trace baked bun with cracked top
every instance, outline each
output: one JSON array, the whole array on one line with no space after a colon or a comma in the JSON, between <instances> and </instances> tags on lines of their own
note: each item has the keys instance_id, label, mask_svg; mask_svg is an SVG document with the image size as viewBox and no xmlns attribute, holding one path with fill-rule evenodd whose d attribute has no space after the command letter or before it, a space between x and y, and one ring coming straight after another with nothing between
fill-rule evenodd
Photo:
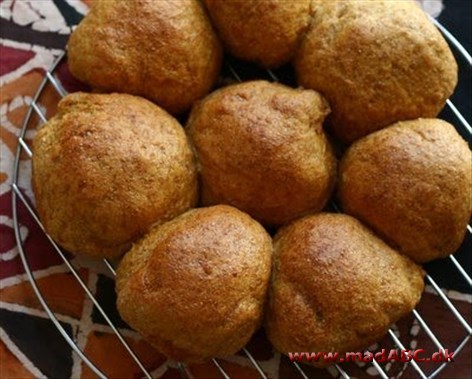
<instances>
[{"instance_id":1,"label":"baked bun with cracked top","mask_svg":"<svg viewBox=\"0 0 472 379\"><path fill-rule=\"evenodd\" d=\"M413 0L392 1L388 0L365 1L361 0L339 1L313 0L314 20L294 60L298 83L304 87L316 90L326 97L332 108L331 125L338 138L349 143L395 122L423 117L435 117L442 109L447 98L452 94L457 82L457 65L447 43L428 17Z\"/></svg>"},{"instance_id":2,"label":"baked bun with cracked top","mask_svg":"<svg viewBox=\"0 0 472 379\"><path fill-rule=\"evenodd\" d=\"M329 352L340 352L360 351L380 339L387 331L390 325L409 313L419 301L424 286L422 269L409 259L392 249L357 220L347 215L321 213L298 220L282 228L276 235L274 241L274 256L272 280L265 322L267 336L277 350L285 354L296 351ZM314 366L321 367L327 365L320 360Z\"/></svg>"},{"instance_id":3,"label":"baked bun with cracked top","mask_svg":"<svg viewBox=\"0 0 472 379\"><path fill-rule=\"evenodd\" d=\"M354 143L343 157L339 173L338 197L344 211L358 218L371 227L394 247L418 262L425 262L438 258L445 257L457 250L463 240L472 210L472 159L469 147L452 125L440 119L420 119L411 121L400 122L370 135Z\"/></svg>"},{"instance_id":4,"label":"baked bun with cracked top","mask_svg":"<svg viewBox=\"0 0 472 379\"><path fill-rule=\"evenodd\" d=\"M170 359L182 362L199 362L215 357L221 357L236 353L247 343L254 332L260 326L271 269L272 242L270 237L261 225L244 213L232 207L221 205L213 207L194 209L167 223L154 228L126 254L118 268L116 284L118 310L123 319L159 351Z\"/></svg>"},{"instance_id":5,"label":"baked bun with cracked top","mask_svg":"<svg viewBox=\"0 0 472 379\"><path fill-rule=\"evenodd\" d=\"M267 68L274 68L290 61L293 56L309 26L310 20L310 0L287 1L283 0L204 0L207 9L211 19L218 33L226 48L230 53L238 58L255 62Z\"/></svg>"},{"instance_id":6,"label":"baked bun with cracked top","mask_svg":"<svg viewBox=\"0 0 472 379\"><path fill-rule=\"evenodd\" d=\"M193 154L180 124L165 111L145 99L126 94L97 94L76 93L65 96L59 103L58 112L38 132L34 138L32 164L33 171L32 182L38 213L47 231L59 244L72 253L100 257L116 257L124 252L154 224L171 219L195 205L197 200L197 177Z\"/></svg>"},{"instance_id":7,"label":"baked bun with cracked top","mask_svg":"<svg viewBox=\"0 0 472 379\"><path fill-rule=\"evenodd\" d=\"M322 124L330 109L324 98L314 91L290 88L283 85L261 81L254 81L225 87L206 97L193 108L186 127L189 136L195 148L201 177L202 201L207 205L225 203L239 208L266 225L279 225L307 213L321 210L331 195L336 174L336 161L330 144L323 131Z\"/></svg>"},{"instance_id":8,"label":"baked bun with cracked top","mask_svg":"<svg viewBox=\"0 0 472 379\"><path fill-rule=\"evenodd\" d=\"M217 79L221 65L222 49L202 6L197 0L152 1L133 0L120 1L94 0L90 11L71 35L68 46L68 66L73 75L98 90L108 92L123 92L146 97L172 113L179 113L188 109L194 101L208 93Z\"/></svg>"}]
</instances>

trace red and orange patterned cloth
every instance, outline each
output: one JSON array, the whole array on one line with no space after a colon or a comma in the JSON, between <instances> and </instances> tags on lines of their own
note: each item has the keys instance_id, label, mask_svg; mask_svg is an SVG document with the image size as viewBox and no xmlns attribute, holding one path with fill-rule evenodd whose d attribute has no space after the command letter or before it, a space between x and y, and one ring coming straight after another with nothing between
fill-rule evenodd
<instances>
[{"instance_id":1,"label":"red and orange patterned cloth","mask_svg":"<svg viewBox=\"0 0 472 379\"><path fill-rule=\"evenodd\" d=\"M0 378L87 378L96 376L70 347L51 322L35 295L25 273L14 238L12 212L12 175L18 135L28 107L46 71L63 52L72 27L77 24L86 12L91 1L65 0L2 0L0 6L1 147L0 196ZM25 208L19 204L20 232L31 269L49 305L68 334L74 339L81 350L110 378L137 378L143 375L56 252ZM120 320L114 306L115 299L112 276L103 263L79 258L70 258L81 277L149 371L157 378L181 378L177 366L152 349ZM429 286L418 309L445 347L455 348L467 333ZM269 378L299 378L300 374L288 360L273 350L260 331L247 347ZM423 348L432 352L435 346L411 315L398 323L396 332L407 348ZM260 378L259 374L245 353L241 353L218 361L230 376L236 378ZM471 377L471 343L469 343L456 361L448 366L440 377ZM52 117L60 97L52 87L48 87L38 103L46 117ZM21 160L19 185L28 198L34 201L30 185L30 161L25 154ZM461 313L471 322L471 295L450 290L449 295ZM221 374L212 362L186 368L194 378L220 378ZM390 377L418 378L410 364L399 363L384 366ZM348 373L357 377L374 377L378 375L371 365L343 365ZM62 64L56 74L68 91L81 89ZM303 370L312 378L338 377L339 373L333 368L326 371L303 366ZM26 142L30 143L39 121L35 115L32 120L32 127L26 134ZM374 350L393 347L392 341L386 337ZM429 373L437 366L432 363L421 366Z\"/></svg>"}]
</instances>

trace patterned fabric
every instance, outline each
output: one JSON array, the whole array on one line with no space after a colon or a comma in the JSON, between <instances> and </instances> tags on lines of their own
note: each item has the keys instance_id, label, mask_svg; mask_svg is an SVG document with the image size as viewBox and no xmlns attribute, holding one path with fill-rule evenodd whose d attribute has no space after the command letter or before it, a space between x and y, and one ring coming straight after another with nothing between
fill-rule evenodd
<instances>
[{"instance_id":1,"label":"patterned fabric","mask_svg":"<svg viewBox=\"0 0 472 379\"><path fill-rule=\"evenodd\" d=\"M2 0L0 4L1 17L0 62L1 95L0 230L0 378L87 378L96 376L72 349L50 320L31 287L21 261L13 230L12 195L13 168L18 136L28 108L47 70L63 51L72 27L79 22L87 10L91 0ZM66 332L91 361L110 378L136 378L144 376L114 333L23 205L18 202L19 230L30 268L45 299ZM121 320L116 312L113 276L104 263L80 258L68 257L82 279L139 358L155 378L181 378L178 366L155 351ZM428 287L418 309L444 346L454 349L467 334L432 288ZM247 347L269 378L299 378L300 374L288 359L274 352L261 330L254 337ZM432 352L436 347L414 317L410 316L399 322L394 331L407 348L422 348ZM218 361L231 378L260 378L259 374L244 351L235 355ZM439 377L471 377L471 343L468 343L455 363L449 365ZM30 184L31 164L27 155L23 154L20 164L19 186L28 199L35 204ZM52 86L48 86L37 103L48 119L54 114L60 96ZM188 366L187 370L193 378L220 378L221 374L213 362ZM459 311L471 323L471 295L451 290L448 294ZM411 365L404 363L383 365L389 376L408 378L418 377ZM64 62L55 72L67 92L86 88L71 77ZM347 364L342 366L349 374L361 378L376 377L377 373L372 365L360 364ZM304 372L311 378L339 377L337 369L319 370L303 365ZM34 115L25 139L28 145L41 121ZM391 338L387 338L370 348L374 350L393 347ZM442 2L425 0L439 14ZM421 366L428 373L432 372L438 365L432 363Z\"/></svg>"}]
</instances>

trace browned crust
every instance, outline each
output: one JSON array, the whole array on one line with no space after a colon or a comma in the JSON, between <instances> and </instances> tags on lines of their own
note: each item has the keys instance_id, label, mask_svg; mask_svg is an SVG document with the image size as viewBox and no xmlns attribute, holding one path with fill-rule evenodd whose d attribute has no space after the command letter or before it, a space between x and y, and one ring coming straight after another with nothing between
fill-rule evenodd
<instances>
[{"instance_id":1,"label":"browned crust","mask_svg":"<svg viewBox=\"0 0 472 379\"><path fill-rule=\"evenodd\" d=\"M123 92L143 96L153 101L172 113L179 113L189 108L193 102L208 93L215 82L220 71L222 52L221 46L201 5L197 0L152 1L144 0L129 0L123 1L95 0L89 13L71 35L68 46L68 64L73 75L97 89L108 92Z\"/></svg>"},{"instance_id":2,"label":"browned crust","mask_svg":"<svg viewBox=\"0 0 472 379\"><path fill-rule=\"evenodd\" d=\"M447 98L452 94L457 82L457 65L447 43L419 6L413 1L393 1L387 0L365 1L360 0L344 1L318 1L314 0L315 15L311 27L294 60L294 64L299 84L318 91L326 97L332 108L332 127L337 136L345 142L350 142L397 121L436 116L443 107Z\"/></svg>"},{"instance_id":3,"label":"browned crust","mask_svg":"<svg viewBox=\"0 0 472 379\"><path fill-rule=\"evenodd\" d=\"M272 243L270 237L261 226L247 215L230 206L215 206L192 210L165 224L155 228L127 253L118 268L116 285L118 297L117 306L122 318L139 332L158 350L171 359L186 362L194 362L233 354L243 347L260 324L271 268Z\"/></svg>"},{"instance_id":4,"label":"browned crust","mask_svg":"<svg viewBox=\"0 0 472 379\"><path fill-rule=\"evenodd\" d=\"M59 104L58 113L38 131L33 142L33 186L39 215L49 234L61 245L72 253L90 255L98 257L110 257L120 255L154 223L168 220L195 205L197 198L196 171L192 153L182 128L179 123L164 111L145 99L123 94L100 95L96 94L76 93L66 96Z\"/></svg>"},{"instance_id":5,"label":"browned crust","mask_svg":"<svg viewBox=\"0 0 472 379\"><path fill-rule=\"evenodd\" d=\"M360 351L379 339L387 332L389 325L410 312L419 301L424 286L422 269L410 260L392 249L355 219L347 215L322 213L298 220L280 230L274 240L274 266L265 326L268 337L276 349L286 354L290 352L337 352ZM322 367L324 363L320 362L315 366Z\"/></svg>"},{"instance_id":6,"label":"browned crust","mask_svg":"<svg viewBox=\"0 0 472 379\"><path fill-rule=\"evenodd\" d=\"M344 210L362 220L383 236L394 246L418 262L424 262L449 255L458 249L463 239L472 211L472 164L471 153L466 143L459 135L453 126L439 119L421 119L413 121L400 122L357 141L344 156L340 167L338 195Z\"/></svg>"},{"instance_id":7,"label":"browned crust","mask_svg":"<svg viewBox=\"0 0 472 379\"><path fill-rule=\"evenodd\" d=\"M195 106L192 111L186 128L196 151L202 183L203 203L208 204L226 203L241 209L265 224L278 225L307 213L321 210L331 194L336 174L336 161L329 143L322 128L322 124L329 111L326 101L314 91L297 89L263 81L255 81L226 87L213 93Z\"/></svg>"},{"instance_id":8,"label":"browned crust","mask_svg":"<svg viewBox=\"0 0 472 379\"><path fill-rule=\"evenodd\" d=\"M204 0L212 21L227 50L236 57L258 63L267 68L272 68L288 62L293 56L301 40L309 25L310 19L310 0L287 1L283 0Z\"/></svg>"}]
</instances>

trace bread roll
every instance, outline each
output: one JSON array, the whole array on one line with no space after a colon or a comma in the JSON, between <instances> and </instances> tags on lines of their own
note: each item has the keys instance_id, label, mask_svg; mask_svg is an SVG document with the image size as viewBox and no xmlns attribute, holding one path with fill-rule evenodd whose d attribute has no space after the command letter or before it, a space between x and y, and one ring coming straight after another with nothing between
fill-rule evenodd
<instances>
[{"instance_id":1,"label":"bread roll","mask_svg":"<svg viewBox=\"0 0 472 379\"><path fill-rule=\"evenodd\" d=\"M294 1L280 0L204 0L212 21L221 39L230 53L239 58L255 62L267 68L272 68L288 62L293 56L301 40L309 25L310 19L310 0L298 0Z\"/></svg>"},{"instance_id":2,"label":"bread roll","mask_svg":"<svg viewBox=\"0 0 472 379\"><path fill-rule=\"evenodd\" d=\"M332 108L332 127L336 135L345 142L350 142L395 122L423 117L436 117L453 91L457 82L457 65L446 42L427 16L413 0L392 1L388 0L365 1L361 0L339 1L314 0L315 15L312 25L294 60L294 64L299 84L318 91L326 97Z\"/></svg>"},{"instance_id":3,"label":"bread roll","mask_svg":"<svg viewBox=\"0 0 472 379\"><path fill-rule=\"evenodd\" d=\"M471 153L466 143L459 135L453 126L444 121L436 119L419 119L414 121L400 122L357 141L346 153L341 164L339 178L339 198L344 211L355 216L369 225L386 239L390 244L418 262L426 262L436 258L445 257L457 250L462 242L472 211L472 162Z\"/></svg>"},{"instance_id":4,"label":"bread roll","mask_svg":"<svg viewBox=\"0 0 472 379\"><path fill-rule=\"evenodd\" d=\"M329 106L318 93L308 90L294 89L278 84L261 81L255 81L226 87L211 94L193 108L186 128L197 154L202 186L202 199L204 204L227 203L246 212L266 225L278 225L304 214L321 210L330 196L334 183L336 162L330 145L322 128L322 124L329 111Z\"/></svg>"},{"instance_id":5,"label":"bread roll","mask_svg":"<svg viewBox=\"0 0 472 379\"><path fill-rule=\"evenodd\" d=\"M177 121L157 106L142 98L123 94L96 94L77 93L66 96L59 104L58 113L39 130L33 141L32 178L38 213L47 231L59 244L72 253L101 257L116 257L128 249L133 241L144 234L152 224L162 222L174 217L195 205L197 198L197 181L194 159L183 130Z\"/></svg>"},{"instance_id":6,"label":"bread roll","mask_svg":"<svg viewBox=\"0 0 472 379\"><path fill-rule=\"evenodd\" d=\"M116 284L118 310L123 319L159 351L170 359L183 362L197 362L216 357L226 356L235 353L246 344L255 330L260 325L271 268L272 243L270 237L261 226L247 215L230 206L215 206L192 210L165 224L155 228L149 233L126 254L118 268Z\"/></svg>"},{"instance_id":7,"label":"bread roll","mask_svg":"<svg viewBox=\"0 0 472 379\"><path fill-rule=\"evenodd\" d=\"M390 325L410 312L419 301L424 286L422 268L392 249L354 218L346 215L325 213L306 217L284 227L275 235L273 273L265 325L268 337L277 350L285 354L289 352L343 352L361 351L386 334ZM321 367L327 365L321 359L314 366Z\"/></svg>"},{"instance_id":8,"label":"bread roll","mask_svg":"<svg viewBox=\"0 0 472 379\"><path fill-rule=\"evenodd\" d=\"M76 77L96 89L107 92L115 91L144 96L172 113L178 113L187 110L195 100L201 98L211 89L217 78L221 64L221 46L201 5L197 0L148 1L130 0L122 1L94 0L90 12L71 35L68 46L68 62L71 73Z\"/></svg>"}]
</instances>

